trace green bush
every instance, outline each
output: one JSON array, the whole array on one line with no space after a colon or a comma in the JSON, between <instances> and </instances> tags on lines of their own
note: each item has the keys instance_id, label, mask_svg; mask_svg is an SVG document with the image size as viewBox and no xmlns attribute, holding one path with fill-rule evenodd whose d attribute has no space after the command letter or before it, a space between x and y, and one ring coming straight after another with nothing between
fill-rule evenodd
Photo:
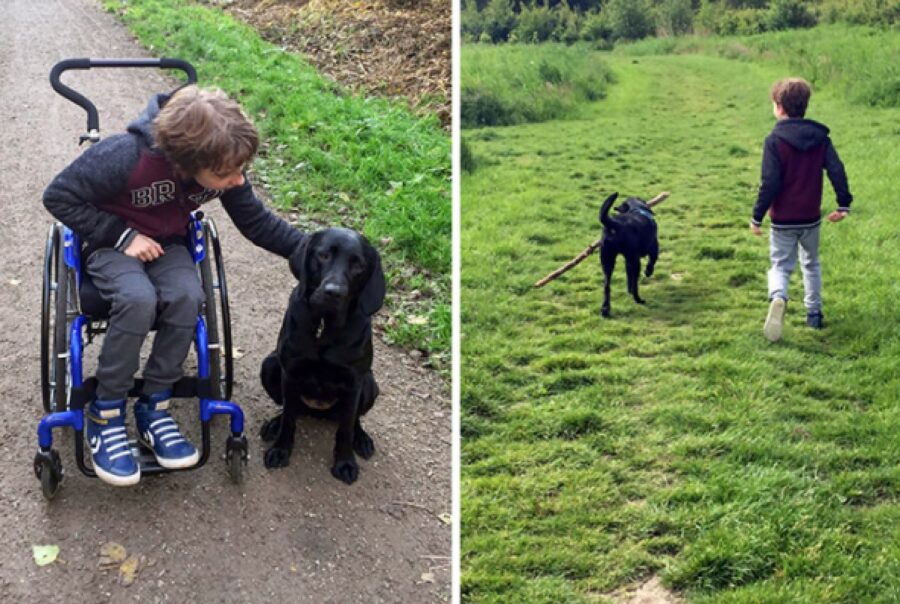
<instances>
[{"instance_id":1,"label":"green bush","mask_svg":"<svg viewBox=\"0 0 900 604\"><path fill-rule=\"evenodd\" d=\"M651 35L654 30L654 25L647 0L610 0L603 10L608 12L610 25L615 39L637 40Z\"/></svg>"},{"instance_id":2,"label":"green bush","mask_svg":"<svg viewBox=\"0 0 900 604\"><path fill-rule=\"evenodd\" d=\"M477 168L477 161L465 138L460 138L460 166L463 171L472 174Z\"/></svg>"},{"instance_id":3,"label":"green bush","mask_svg":"<svg viewBox=\"0 0 900 604\"><path fill-rule=\"evenodd\" d=\"M523 5L518 17L516 28L513 33L515 41L526 43L540 43L550 39L557 27L556 14L544 5Z\"/></svg>"},{"instance_id":4,"label":"green bush","mask_svg":"<svg viewBox=\"0 0 900 604\"><path fill-rule=\"evenodd\" d=\"M778 30L796 28L807 28L816 25L816 18L803 2L799 0L774 0L769 8L766 21L768 30Z\"/></svg>"},{"instance_id":5,"label":"green bush","mask_svg":"<svg viewBox=\"0 0 900 604\"><path fill-rule=\"evenodd\" d=\"M487 34L493 43L506 41L509 37L511 32L515 29L517 17L513 9L511 0L491 0L481 13L482 21L481 20L482 35Z\"/></svg>"},{"instance_id":6,"label":"green bush","mask_svg":"<svg viewBox=\"0 0 900 604\"><path fill-rule=\"evenodd\" d=\"M480 87L469 88L463 85L461 92L461 127L466 128L488 126L507 125L513 123L510 113L506 108L501 100L490 91Z\"/></svg>"},{"instance_id":7,"label":"green bush","mask_svg":"<svg viewBox=\"0 0 900 604\"><path fill-rule=\"evenodd\" d=\"M586 17L582 26L581 34L581 38L586 41L596 42L603 41L611 44L613 36L613 31L608 19L605 11L589 13Z\"/></svg>"},{"instance_id":8,"label":"green bush","mask_svg":"<svg viewBox=\"0 0 900 604\"><path fill-rule=\"evenodd\" d=\"M900 22L900 0L826 0L819 8L820 20L826 23L841 23L881 26L893 25Z\"/></svg>"},{"instance_id":9,"label":"green bush","mask_svg":"<svg viewBox=\"0 0 900 604\"><path fill-rule=\"evenodd\" d=\"M661 28L669 35L681 35L690 33L693 28L693 10L691 0L665 0L658 6L658 22Z\"/></svg>"}]
</instances>

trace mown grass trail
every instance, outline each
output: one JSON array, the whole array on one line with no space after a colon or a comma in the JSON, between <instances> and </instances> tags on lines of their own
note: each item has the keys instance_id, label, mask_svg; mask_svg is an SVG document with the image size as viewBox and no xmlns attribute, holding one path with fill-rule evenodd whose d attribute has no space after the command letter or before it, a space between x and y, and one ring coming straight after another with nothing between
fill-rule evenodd
<instances>
[{"instance_id":1,"label":"mown grass trail","mask_svg":"<svg viewBox=\"0 0 900 604\"><path fill-rule=\"evenodd\" d=\"M852 106L826 88L814 93L808 117L826 122L847 168L855 201L853 214L842 223L822 225L825 331L805 329L800 276L795 275L784 340L771 346L760 333L766 310L767 238L753 238L746 228L758 181L762 140L774 124L767 90L776 78L794 74L777 64L742 62L697 55L631 57L606 54L618 83L579 120L464 132L480 165L462 180L462 590L464 602L602 602L610 592L657 574L693 602L887 602L900 600L900 400L899 221L895 208L900 179L900 110ZM530 286L599 237L598 205L610 191L649 198L664 189L673 194L658 210L662 254L653 279L642 279L643 308L628 299L621 259L614 279L611 320L600 319L601 276L596 255L539 291ZM825 209L834 206L834 194L826 183Z\"/></svg>"}]
</instances>

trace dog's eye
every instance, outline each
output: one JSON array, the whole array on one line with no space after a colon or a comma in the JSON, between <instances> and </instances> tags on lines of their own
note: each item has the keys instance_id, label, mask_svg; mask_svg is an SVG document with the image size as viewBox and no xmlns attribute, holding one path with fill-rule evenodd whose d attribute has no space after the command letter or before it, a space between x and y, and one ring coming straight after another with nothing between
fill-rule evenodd
<instances>
[{"instance_id":1,"label":"dog's eye","mask_svg":"<svg viewBox=\"0 0 900 604\"><path fill-rule=\"evenodd\" d=\"M330 252L323 250L324 251L319 251L317 254L317 259L323 262L327 262L330 258L331 256Z\"/></svg>"}]
</instances>

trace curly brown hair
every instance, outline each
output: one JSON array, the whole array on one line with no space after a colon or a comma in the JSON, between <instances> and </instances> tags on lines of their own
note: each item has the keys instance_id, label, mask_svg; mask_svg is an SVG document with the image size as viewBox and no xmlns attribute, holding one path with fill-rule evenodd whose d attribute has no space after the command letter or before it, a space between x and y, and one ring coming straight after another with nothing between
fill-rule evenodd
<instances>
[{"instance_id":1,"label":"curly brown hair","mask_svg":"<svg viewBox=\"0 0 900 604\"><path fill-rule=\"evenodd\" d=\"M812 91L809 83L803 79L799 78L788 78L777 81L771 89L771 99L782 108L787 115L793 118L804 117Z\"/></svg>"},{"instance_id":2,"label":"curly brown hair","mask_svg":"<svg viewBox=\"0 0 900 604\"><path fill-rule=\"evenodd\" d=\"M153 131L156 145L176 167L187 176L195 176L200 170L208 169L216 173L225 173L241 169L252 160L258 149L259 141L257 130L237 102L231 99L220 90L204 89L191 85L177 90L163 106L153 123Z\"/></svg>"}]
</instances>

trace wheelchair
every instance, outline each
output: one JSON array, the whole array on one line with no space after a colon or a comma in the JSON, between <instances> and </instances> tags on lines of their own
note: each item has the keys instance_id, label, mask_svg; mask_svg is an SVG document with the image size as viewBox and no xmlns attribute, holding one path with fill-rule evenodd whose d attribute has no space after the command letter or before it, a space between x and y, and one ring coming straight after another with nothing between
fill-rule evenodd
<instances>
[{"instance_id":1,"label":"wheelchair","mask_svg":"<svg viewBox=\"0 0 900 604\"><path fill-rule=\"evenodd\" d=\"M95 398L97 378L83 376L83 348L107 330L110 305L101 296L82 267L82 243L76 234L59 222L49 228L44 257L41 320L41 384L44 415L37 428L39 448L34 459L34 470L47 500L54 497L64 477L64 471L59 453L53 448L53 428L70 427L74 430L74 456L81 473L91 477L97 476L86 462L84 451L84 408ZM130 447L140 466L142 475L195 469L204 465L210 456L210 423L214 415L229 415L231 436L226 440L225 459L232 482L240 483L248 458L248 444L243 432L244 417L241 408L230 400L233 384L232 336L226 280L219 238L213 221L198 211L193 213L186 236L205 295L205 302L197 319L194 340L198 375L182 377L173 387L173 398L198 398L201 427L200 460L190 468L171 470L159 466L151 452L138 441L130 440ZM100 141L97 109L87 98L60 82L60 76L65 70L105 67L151 67L180 69L188 75L188 84L196 83L196 72L191 64L178 59L68 59L54 65L50 77L53 89L88 112L88 130L79 141ZM137 397L141 392L143 380L137 379L128 397Z\"/></svg>"}]
</instances>

